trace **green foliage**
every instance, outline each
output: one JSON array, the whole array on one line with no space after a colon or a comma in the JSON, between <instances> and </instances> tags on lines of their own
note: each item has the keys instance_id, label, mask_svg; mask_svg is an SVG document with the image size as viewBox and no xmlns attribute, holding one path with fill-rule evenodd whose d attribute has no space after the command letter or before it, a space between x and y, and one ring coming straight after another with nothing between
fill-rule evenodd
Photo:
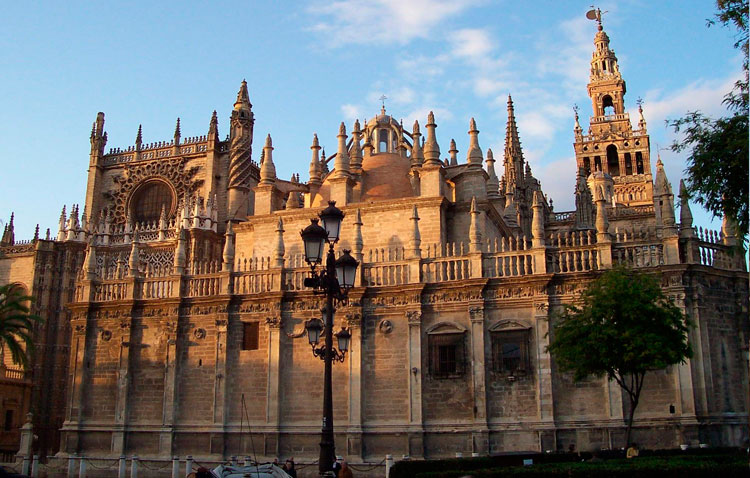
<instances>
[{"instance_id":1,"label":"green foliage","mask_svg":"<svg viewBox=\"0 0 750 478\"><path fill-rule=\"evenodd\" d=\"M607 376L610 380L614 380L627 392L631 403L628 425L628 445L633 415L638 403L646 372L663 369L670 365L681 363L692 354L688 339L688 324L682 312L665 296L656 280L648 275L631 270L623 266L619 266L605 272L590 284L581 297L581 306L567 305L554 326L553 339L548 348L560 370L573 372L575 381L579 381L591 376Z\"/></svg>"},{"instance_id":2,"label":"green foliage","mask_svg":"<svg viewBox=\"0 0 750 478\"><path fill-rule=\"evenodd\" d=\"M667 122L675 131L684 133L682 140L673 142L671 149L676 152L689 151L686 173L687 177L686 186L690 196L716 216L726 215L734 220L738 228L738 234L745 239L748 233L748 112L748 5L745 0L717 0L718 12L715 17L722 25L737 28L735 47L743 51L743 78L735 83L734 89L725 96L723 102L728 108L731 115L714 120L697 111L690 112L680 119ZM715 24L716 20L709 20L709 26Z\"/></svg>"},{"instance_id":3,"label":"green foliage","mask_svg":"<svg viewBox=\"0 0 750 478\"><path fill-rule=\"evenodd\" d=\"M14 284L8 284L0 287L0 344L6 351L11 353L13 362L27 368L29 364L29 357L33 349L32 336L34 324L42 321L41 317L29 313L29 308L26 304L32 301L32 297L24 295L21 289Z\"/></svg>"}]
</instances>

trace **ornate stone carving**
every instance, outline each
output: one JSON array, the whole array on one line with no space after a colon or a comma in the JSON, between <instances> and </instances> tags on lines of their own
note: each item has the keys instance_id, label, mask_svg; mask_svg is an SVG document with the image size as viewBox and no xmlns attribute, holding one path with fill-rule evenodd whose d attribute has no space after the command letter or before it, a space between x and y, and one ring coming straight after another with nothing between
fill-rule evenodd
<instances>
[{"instance_id":1,"label":"ornate stone carving","mask_svg":"<svg viewBox=\"0 0 750 478\"><path fill-rule=\"evenodd\" d=\"M193 335L196 340L201 340L205 339L206 335L206 330L202 328L197 328L193 331Z\"/></svg>"},{"instance_id":2,"label":"ornate stone carving","mask_svg":"<svg viewBox=\"0 0 750 478\"><path fill-rule=\"evenodd\" d=\"M107 342L111 340L112 336L112 332L109 330L104 329L106 330L101 330L100 335L101 339L103 342Z\"/></svg>"},{"instance_id":3,"label":"ornate stone carving","mask_svg":"<svg viewBox=\"0 0 750 478\"><path fill-rule=\"evenodd\" d=\"M386 319L381 321L378 327L379 331L384 334L389 334L391 333L393 329L393 325L391 321Z\"/></svg>"},{"instance_id":4,"label":"ornate stone carving","mask_svg":"<svg viewBox=\"0 0 750 478\"><path fill-rule=\"evenodd\" d=\"M186 158L177 158L167 159L161 158L157 160L144 163L129 164L124 167L122 176L113 177L116 189L105 193L114 202L114 222L121 225L125 222L127 213L126 208L129 197L138 185L149 179L160 179L169 183L175 190L178 201L190 195L202 185L203 180L195 180L194 177L200 168L195 167L185 170Z\"/></svg>"},{"instance_id":5,"label":"ornate stone carving","mask_svg":"<svg viewBox=\"0 0 750 478\"><path fill-rule=\"evenodd\" d=\"M280 316L274 316L270 317L265 317L265 322L266 326L270 329L280 329L282 325L282 320Z\"/></svg>"},{"instance_id":6,"label":"ornate stone carving","mask_svg":"<svg viewBox=\"0 0 750 478\"><path fill-rule=\"evenodd\" d=\"M413 326L415 325L419 325L421 324L422 312L420 311L415 310L411 311L407 311L405 314L408 324Z\"/></svg>"},{"instance_id":7,"label":"ornate stone carving","mask_svg":"<svg viewBox=\"0 0 750 478\"><path fill-rule=\"evenodd\" d=\"M482 323L484 320L484 307L470 307L469 310L470 319L472 323Z\"/></svg>"}]
</instances>

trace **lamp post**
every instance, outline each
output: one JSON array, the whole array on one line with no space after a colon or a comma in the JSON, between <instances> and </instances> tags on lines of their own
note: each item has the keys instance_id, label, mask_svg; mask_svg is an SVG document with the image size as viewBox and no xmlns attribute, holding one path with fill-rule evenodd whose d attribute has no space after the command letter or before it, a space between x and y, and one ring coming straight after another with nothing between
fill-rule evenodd
<instances>
[{"instance_id":1,"label":"lamp post","mask_svg":"<svg viewBox=\"0 0 750 478\"><path fill-rule=\"evenodd\" d=\"M335 201L330 201L329 206L319 214L321 226L318 219L312 219L310 225L300 232L304 243L305 259L311 268L311 276L305 279L304 286L313 288L315 293L326 294L326 305L324 311L324 322L317 318L310 319L304 324L313 355L324 360L324 382L323 413L319 461L319 472L321 476L331 472L335 457L335 449L333 428L332 383L332 361L343 362L348 348L351 334L345 327L335 334L338 348L333 348L333 320L336 302L346 301L348 291L353 285L358 262L345 249L337 261L334 250L334 244L338 241L341 223L345 214L335 206ZM326 242L329 246L326 255L325 267L318 271L315 266L321 265ZM324 344L318 347L321 335L324 335Z\"/></svg>"}]
</instances>

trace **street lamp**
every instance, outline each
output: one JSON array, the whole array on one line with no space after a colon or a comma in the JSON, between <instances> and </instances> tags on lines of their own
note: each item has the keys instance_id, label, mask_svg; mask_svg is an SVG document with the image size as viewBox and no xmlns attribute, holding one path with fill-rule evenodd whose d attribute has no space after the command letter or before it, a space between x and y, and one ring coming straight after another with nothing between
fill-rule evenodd
<instances>
[{"instance_id":1,"label":"street lamp","mask_svg":"<svg viewBox=\"0 0 750 478\"><path fill-rule=\"evenodd\" d=\"M332 474L332 468L335 458L335 449L333 429L332 386L332 361L343 362L348 350L351 334L348 329L343 328L335 334L338 348L333 347L333 318L335 310L335 302L346 302L348 291L354 284L358 261L351 256L348 250L344 250L340 257L336 259L333 245L339 240L340 228L345 214L335 206L335 201L329 201L329 206L320 212L319 216L322 226L318 224L318 219L311 219L311 224L300 232L304 243L305 259L311 268L311 275L305 279L304 285L313 289L315 293L326 294L325 323L316 317L305 322L305 327L313 355L324 360L324 384L323 413L319 461L319 475ZM329 246L324 267L318 272L315 267L321 263L325 242ZM321 335L324 335L324 343L319 346Z\"/></svg>"}]
</instances>

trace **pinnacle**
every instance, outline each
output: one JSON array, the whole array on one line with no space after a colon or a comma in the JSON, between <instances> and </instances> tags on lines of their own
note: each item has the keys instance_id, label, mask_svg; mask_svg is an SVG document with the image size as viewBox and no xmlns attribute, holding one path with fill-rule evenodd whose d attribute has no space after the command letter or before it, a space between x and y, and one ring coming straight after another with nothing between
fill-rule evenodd
<instances>
[{"instance_id":1,"label":"pinnacle","mask_svg":"<svg viewBox=\"0 0 750 478\"><path fill-rule=\"evenodd\" d=\"M340 123L339 132L339 136L344 135L346 135L346 128L344 122L342 122Z\"/></svg>"},{"instance_id":2,"label":"pinnacle","mask_svg":"<svg viewBox=\"0 0 750 478\"><path fill-rule=\"evenodd\" d=\"M139 126L136 139L136 143L142 143L142 126L140 123Z\"/></svg>"},{"instance_id":3,"label":"pinnacle","mask_svg":"<svg viewBox=\"0 0 750 478\"><path fill-rule=\"evenodd\" d=\"M176 122L176 126L174 134L175 137L179 137L181 134L180 122L180 118L178 117Z\"/></svg>"},{"instance_id":4,"label":"pinnacle","mask_svg":"<svg viewBox=\"0 0 750 478\"><path fill-rule=\"evenodd\" d=\"M272 147L272 141L270 133L269 133L266 138L264 147L267 148Z\"/></svg>"}]
</instances>

